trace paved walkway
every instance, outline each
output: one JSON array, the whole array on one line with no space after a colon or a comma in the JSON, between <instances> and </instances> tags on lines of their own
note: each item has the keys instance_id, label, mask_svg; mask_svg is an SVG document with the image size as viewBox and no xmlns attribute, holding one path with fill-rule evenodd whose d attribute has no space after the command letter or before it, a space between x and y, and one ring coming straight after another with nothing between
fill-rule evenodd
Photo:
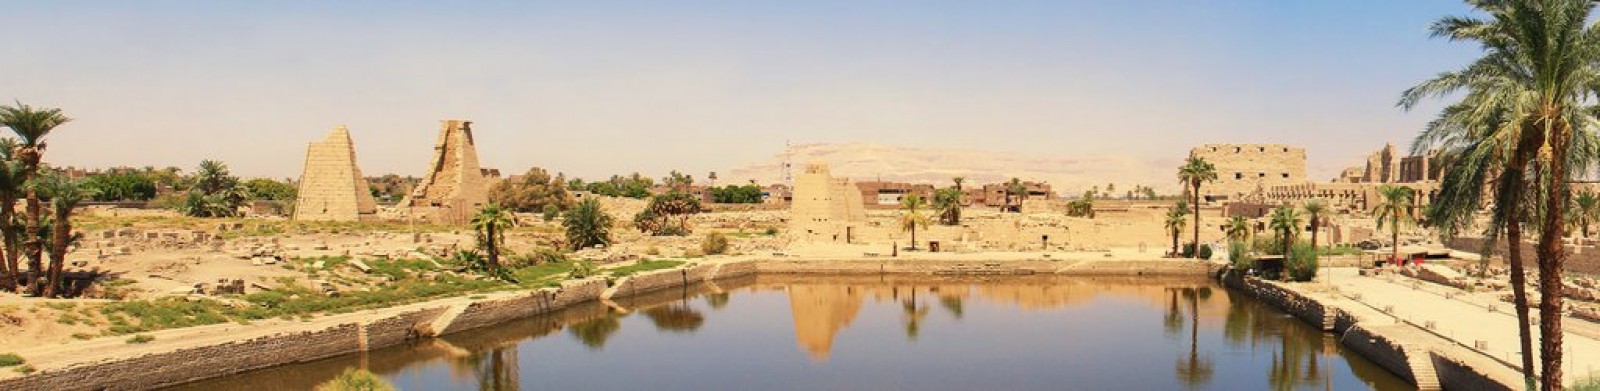
<instances>
[{"instance_id":1,"label":"paved walkway","mask_svg":"<svg viewBox=\"0 0 1600 391\"><path fill-rule=\"evenodd\" d=\"M1337 287L1338 294L1376 310L1388 313L1397 320L1425 328L1440 336L1514 366L1520 366L1517 321L1513 307L1508 303L1496 303L1491 294L1470 294L1454 288L1424 282L1400 276L1362 277L1353 269L1326 269L1326 281ZM1583 320L1567 317L1564 321L1564 373L1569 384L1577 379L1600 375L1600 339L1594 338L1596 325ZM1538 329L1536 324L1533 328L1535 363L1538 363ZM1538 318L1538 309L1533 309L1529 315L1535 323ZM1475 348L1480 341L1486 344L1486 349Z\"/></svg>"}]
</instances>

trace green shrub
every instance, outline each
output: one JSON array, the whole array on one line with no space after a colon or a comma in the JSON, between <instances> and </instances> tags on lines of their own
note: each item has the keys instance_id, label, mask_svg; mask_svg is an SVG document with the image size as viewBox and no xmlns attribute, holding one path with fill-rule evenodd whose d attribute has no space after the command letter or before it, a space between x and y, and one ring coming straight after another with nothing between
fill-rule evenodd
<instances>
[{"instance_id":1,"label":"green shrub","mask_svg":"<svg viewBox=\"0 0 1600 391\"><path fill-rule=\"evenodd\" d=\"M1232 268L1239 272L1245 272L1253 267L1253 258L1249 256L1249 250L1246 244L1241 241L1231 241L1228 247L1228 260Z\"/></svg>"},{"instance_id":2,"label":"green shrub","mask_svg":"<svg viewBox=\"0 0 1600 391\"><path fill-rule=\"evenodd\" d=\"M587 261L579 261L577 262L573 262L569 275L570 278L579 279L591 277L596 274L596 269L594 265Z\"/></svg>"},{"instance_id":3,"label":"green shrub","mask_svg":"<svg viewBox=\"0 0 1600 391\"><path fill-rule=\"evenodd\" d=\"M14 371L25 374L31 374L37 370L31 365L22 365L15 368Z\"/></svg>"},{"instance_id":4,"label":"green shrub","mask_svg":"<svg viewBox=\"0 0 1600 391\"><path fill-rule=\"evenodd\" d=\"M5 354L0 354L0 367L7 367L21 365L25 363L25 359L15 354L11 353L7 353Z\"/></svg>"},{"instance_id":5,"label":"green shrub","mask_svg":"<svg viewBox=\"0 0 1600 391\"><path fill-rule=\"evenodd\" d=\"M314 390L318 391L391 391L396 389L385 380L369 371L361 369L349 368L333 379L318 385Z\"/></svg>"},{"instance_id":6,"label":"green shrub","mask_svg":"<svg viewBox=\"0 0 1600 391\"><path fill-rule=\"evenodd\" d=\"M1179 255L1183 258L1192 258L1195 253L1194 243L1185 242Z\"/></svg>"},{"instance_id":7,"label":"green shrub","mask_svg":"<svg viewBox=\"0 0 1600 391\"><path fill-rule=\"evenodd\" d=\"M724 254L727 250L729 243L728 238L720 232L712 232L705 236L701 243L701 249L703 253L709 255Z\"/></svg>"},{"instance_id":8,"label":"green shrub","mask_svg":"<svg viewBox=\"0 0 1600 391\"><path fill-rule=\"evenodd\" d=\"M1287 276L1290 281L1304 282L1312 281L1316 276L1318 267L1317 255L1316 251L1312 249L1309 243L1300 242L1294 244L1291 249L1291 253L1286 257L1285 264L1285 271Z\"/></svg>"},{"instance_id":9,"label":"green shrub","mask_svg":"<svg viewBox=\"0 0 1600 391\"><path fill-rule=\"evenodd\" d=\"M769 227L764 232L766 236L776 236L778 233L778 229L774 227Z\"/></svg>"},{"instance_id":10,"label":"green shrub","mask_svg":"<svg viewBox=\"0 0 1600 391\"><path fill-rule=\"evenodd\" d=\"M140 334L132 337L127 340L127 343L132 344L141 344L150 342L156 339L155 337L148 335L144 334Z\"/></svg>"},{"instance_id":11,"label":"green shrub","mask_svg":"<svg viewBox=\"0 0 1600 391\"><path fill-rule=\"evenodd\" d=\"M560 208L553 204L546 204L543 209L541 216L544 222L549 222L555 220L559 216L560 212Z\"/></svg>"},{"instance_id":12,"label":"green shrub","mask_svg":"<svg viewBox=\"0 0 1600 391\"><path fill-rule=\"evenodd\" d=\"M1209 244L1205 244L1200 246L1198 253L1198 258L1203 259L1210 259L1213 254L1213 249Z\"/></svg>"}]
</instances>

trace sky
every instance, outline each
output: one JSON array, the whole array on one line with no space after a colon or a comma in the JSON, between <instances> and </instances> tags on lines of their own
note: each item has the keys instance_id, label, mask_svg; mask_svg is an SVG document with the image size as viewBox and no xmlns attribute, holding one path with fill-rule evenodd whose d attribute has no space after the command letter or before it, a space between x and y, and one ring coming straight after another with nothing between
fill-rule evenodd
<instances>
[{"instance_id":1,"label":"sky","mask_svg":"<svg viewBox=\"0 0 1600 391\"><path fill-rule=\"evenodd\" d=\"M423 175L442 118L471 119L483 164L511 175L535 166L591 179L636 171L657 177L674 168L695 174L730 169L780 154L785 142L864 142L911 147L980 149L1039 156L1127 156L1145 159L1181 159L1193 145L1217 142L1280 142L1307 148L1311 177L1325 180L1388 142L1404 147L1441 105L1430 103L1408 113L1393 106L1402 90L1435 74L1459 67L1478 53L1477 47L1427 37L1426 26L1439 17L1469 12L1460 1L1447 0L805 1L486 1L455 3L419 1L5 1L7 49L0 53L0 100L61 108L75 120L50 135L46 162L61 166L195 166L202 159L221 159L243 177L298 177L307 145L340 124L350 127L364 174Z\"/></svg>"}]
</instances>

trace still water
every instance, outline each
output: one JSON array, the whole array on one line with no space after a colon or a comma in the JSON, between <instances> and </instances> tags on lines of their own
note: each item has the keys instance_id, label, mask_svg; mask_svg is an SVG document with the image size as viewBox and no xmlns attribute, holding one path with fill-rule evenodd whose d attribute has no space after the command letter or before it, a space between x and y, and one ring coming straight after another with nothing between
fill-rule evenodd
<instances>
[{"instance_id":1,"label":"still water","mask_svg":"<svg viewBox=\"0 0 1600 391\"><path fill-rule=\"evenodd\" d=\"M1021 278L963 279L809 278L765 276L653 293L608 304L593 303L546 315L374 352L264 370L178 387L191 390L246 389L276 390L313 388L347 368L365 367L405 390L639 390L911 389L922 390L1028 389L1071 390L1135 390L1410 389L1403 380L1339 346L1333 337L1260 303L1204 280L1132 278Z\"/></svg>"}]
</instances>

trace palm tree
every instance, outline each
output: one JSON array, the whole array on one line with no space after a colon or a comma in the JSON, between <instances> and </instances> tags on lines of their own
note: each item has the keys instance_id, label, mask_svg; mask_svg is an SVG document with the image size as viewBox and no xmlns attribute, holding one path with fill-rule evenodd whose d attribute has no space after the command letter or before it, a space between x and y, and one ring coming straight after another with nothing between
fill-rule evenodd
<instances>
[{"instance_id":1,"label":"palm tree","mask_svg":"<svg viewBox=\"0 0 1600 391\"><path fill-rule=\"evenodd\" d=\"M1591 191L1584 191L1577 195L1574 200L1573 217L1580 229L1580 238L1589 238L1589 226L1596 218L1600 218L1600 197Z\"/></svg>"},{"instance_id":2,"label":"palm tree","mask_svg":"<svg viewBox=\"0 0 1600 391\"><path fill-rule=\"evenodd\" d=\"M58 174L52 174L38 177L34 183L48 199L51 205L52 215L50 252L47 281L43 296L54 297L63 292L56 291L60 286L66 255L69 247L77 243L82 237L81 233L72 233L71 218L73 211L82 200L91 195L89 190L83 189L77 182Z\"/></svg>"},{"instance_id":3,"label":"palm tree","mask_svg":"<svg viewBox=\"0 0 1600 391\"><path fill-rule=\"evenodd\" d=\"M946 188L935 191L934 201L934 209L938 212L941 222L946 225L960 225L961 211L960 199L961 193L959 188Z\"/></svg>"},{"instance_id":4,"label":"palm tree","mask_svg":"<svg viewBox=\"0 0 1600 391\"><path fill-rule=\"evenodd\" d=\"M476 232L479 245L485 250L489 271L497 274L500 268L499 257L500 249L505 239L505 230L515 225L516 221L511 212L494 203L489 203L482 207L470 222Z\"/></svg>"},{"instance_id":5,"label":"palm tree","mask_svg":"<svg viewBox=\"0 0 1600 391\"><path fill-rule=\"evenodd\" d=\"M924 203L920 196L912 194L902 199L902 206L904 210L901 220L901 229L910 231L911 239L910 248L914 250L917 248L916 243L916 231L919 224L922 228L926 229L929 224L929 218L921 214L918 210Z\"/></svg>"},{"instance_id":6,"label":"palm tree","mask_svg":"<svg viewBox=\"0 0 1600 391\"><path fill-rule=\"evenodd\" d=\"M15 205L24 192L25 183L24 166L14 157L19 145L14 138L0 138L0 252L3 256L5 275L0 280L0 289L15 292L22 277L18 259L21 254L21 233L15 223L16 217Z\"/></svg>"},{"instance_id":7,"label":"palm tree","mask_svg":"<svg viewBox=\"0 0 1600 391\"><path fill-rule=\"evenodd\" d=\"M1026 198L1026 188L1019 178L1012 178L1005 186L1005 192L1006 208L1009 209L1013 208L1013 198L1015 200L1016 205L1014 210L1020 213L1021 207Z\"/></svg>"},{"instance_id":8,"label":"palm tree","mask_svg":"<svg viewBox=\"0 0 1600 391\"><path fill-rule=\"evenodd\" d=\"M1226 234L1230 241L1245 241L1249 239L1250 229L1249 221L1241 216L1233 216L1228 222L1225 229Z\"/></svg>"},{"instance_id":9,"label":"palm tree","mask_svg":"<svg viewBox=\"0 0 1600 391\"><path fill-rule=\"evenodd\" d=\"M593 198L587 198L571 210L562 222L566 232L566 239L568 244L574 251L596 245L607 245L612 241L609 234L613 219L603 211L598 201Z\"/></svg>"},{"instance_id":10,"label":"palm tree","mask_svg":"<svg viewBox=\"0 0 1600 391\"><path fill-rule=\"evenodd\" d=\"M1373 210L1372 214L1377 220L1377 228L1380 230L1384 228L1386 222L1388 222L1393 236L1393 247L1392 260L1399 260L1399 233L1402 228L1402 224L1411 224L1415 222L1410 212L1413 198L1413 193L1410 187L1383 185L1378 187L1379 203Z\"/></svg>"},{"instance_id":11,"label":"palm tree","mask_svg":"<svg viewBox=\"0 0 1600 391\"><path fill-rule=\"evenodd\" d=\"M9 128L18 136L20 143L14 153L23 167L21 181L26 182L38 174L43 153L47 146L44 138L55 128L72 120L56 108L37 108L17 102L15 106L0 106L0 124ZM35 277L35 281L42 277L43 245L40 232L42 223L42 207L36 189L26 189L26 203L25 210L27 217L24 238L25 253L28 258L30 269ZM43 295L43 284L34 283L34 295Z\"/></svg>"},{"instance_id":12,"label":"palm tree","mask_svg":"<svg viewBox=\"0 0 1600 391\"><path fill-rule=\"evenodd\" d=\"M1199 199L1200 189L1203 183L1217 180L1218 177L1214 166L1202 158L1191 156L1184 165L1179 168L1178 175L1179 180L1189 186L1192 191L1194 214L1195 218L1193 242L1198 250L1200 219L1200 203ZM1197 258L1199 252L1195 250L1195 255Z\"/></svg>"},{"instance_id":13,"label":"palm tree","mask_svg":"<svg viewBox=\"0 0 1600 391\"><path fill-rule=\"evenodd\" d=\"M1594 130L1595 98L1600 80L1600 30L1587 23L1596 4L1588 0L1552 0L1544 1L1469 1L1484 17L1445 17L1431 26L1433 36L1478 43L1484 55L1459 71L1445 72L1404 92L1400 105L1408 109L1427 97L1459 97L1459 101L1446 107L1440 118L1475 133L1465 140L1510 148L1487 154L1508 166L1491 166L1512 178L1501 178L1501 183L1519 182L1526 169L1537 168L1538 173L1529 183L1536 193L1532 201L1539 204L1544 213L1539 216L1537 250L1540 284L1542 381L1548 390L1562 385L1561 319L1564 218L1571 192L1565 185L1573 173L1588 172L1593 152L1587 140ZM1520 226L1521 190L1496 191L1496 203L1510 200L1508 209L1492 217L1505 224L1508 242L1520 241Z\"/></svg>"},{"instance_id":14,"label":"palm tree","mask_svg":"<svg viewBox=\"0 0 1600 391\"><path fill-rule=\"evenodd\" d=\"M1327 212L1327 205L1321 199L1313 199L1305 203L1302 207L1306 213L1310 224L1310 231L1311 249L1314 253L1317 249L1318 237L1318 233L1322 220L1321 216Z\"/></svg>"},{"instance_id":15,"label":"palm tree","mask_svg":"<svg viewBox=\"0 0 1600 391\"><path fill-rule=\"evenodd\" d=\"M1164 226L1167 231L1172 238L1172 256L1177 257L1179 253L1179 237L1186 223L1186 217L1188 209L1185 201L1180 200L1177 204L1168 210Z\"/></svg>"},{"instance_id":16,"label":"palm tree","mask_svg":"<svg viewBox=\"0 0 1600 391\"><path fill-rule=\"evenodd\" d=\"M1275 209L1270 217L1269 228L1273 229L1277 235L1283 250L1283 254L1287 260L1291 251L1291 247L1299 232L1303 223L1300 215L1297 209L1287 205L1283 205Z\"/></svg>"}]
</instances>

